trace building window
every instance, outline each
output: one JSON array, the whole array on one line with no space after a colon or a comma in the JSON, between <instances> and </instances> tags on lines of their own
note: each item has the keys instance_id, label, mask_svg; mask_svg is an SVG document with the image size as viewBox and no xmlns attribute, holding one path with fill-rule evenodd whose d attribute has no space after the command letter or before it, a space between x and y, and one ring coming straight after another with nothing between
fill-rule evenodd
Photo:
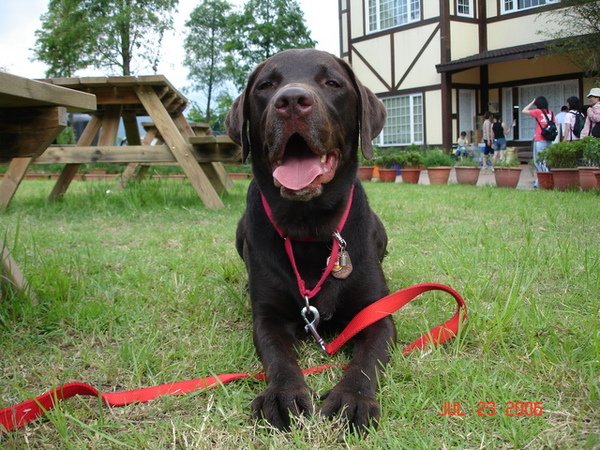
<instances>
[{"instance_id":1,"label":"building window","mask_svg":"<svg viewBox=\"0 0 600 450\"><path fill-rule=\"evenodd\" d=\"M502 13L509 13L527 9L534 8L545 5L550 4L557 3L561 0L502 0Z\"/></svg>"},{"instance_id":2,"label":"building window","mask_svg":"<svg viewBox=\"0 0 600 450\"><path fill-rule=\"evenodd\" d=\"M471 0L457 0L456 7L456 14L459 16L469 17L473 17L473 4L472 6L473 1Z\"/></svg>"},{"instance_id":3,"label":"building window","mask_svg":"<svg viewBox=\"0 0 600 450\"><path fill-rule=\"evenodd\" d=\"M368 3L368 26L369 32L374 32L394 27L408 23L420 20L420 0L366 0Z\"/></svg>"},{"instance_id":4,"label":"building window","mask_svg":"<svg viewBox=\"0 0 600 450\"><path fill-rule=\"evenodd\" d=\"M392 97L382 99L388 114L386 123L381 133L375 140L375 144L382 146L388 146L418 144L422 144L424 140L423 94L413 94L404 96Z\"/></svg>"}]
</instances>

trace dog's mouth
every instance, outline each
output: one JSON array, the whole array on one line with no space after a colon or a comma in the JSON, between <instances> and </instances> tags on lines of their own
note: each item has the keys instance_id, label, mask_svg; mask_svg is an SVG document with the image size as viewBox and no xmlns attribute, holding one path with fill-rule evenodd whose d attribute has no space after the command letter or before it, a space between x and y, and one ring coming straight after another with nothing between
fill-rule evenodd
<instances>
[{"instance_id":1,"label":"dog's mouth","mask_svg":"<svg viewBox=\"0 0 600 450\"><path fill-rule=\"evenodd\" d=\"M285 146L282 157L273 163L273 177L276 186L288 191L288 195L294 193L298 196L304 196L310 191L320 190L320 187L333 179L339 160L339 152L335 150L327 152L318 150L314 151L300 134L295 133L290 136Z\"/></svg>"}]
</instances>

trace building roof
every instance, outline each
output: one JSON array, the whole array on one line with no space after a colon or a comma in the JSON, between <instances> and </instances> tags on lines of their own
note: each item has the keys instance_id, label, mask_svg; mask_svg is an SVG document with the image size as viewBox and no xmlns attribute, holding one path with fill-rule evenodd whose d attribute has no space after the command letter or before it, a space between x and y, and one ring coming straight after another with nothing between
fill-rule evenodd
<instances>
[{"instance_id":1,"label":"building roof","mask_svg":"<svg viewBox=\"0 0 600 450\"><path fill-rule=\"evenodd\" d=\"M451 72L457 72L475 67L496 63L515 60L526 59L545 54L550 53L552 45L556 41L545 41L498 49L494 50L490 50L455 60L445 64L438 64L436 67L438 73Z\"/></svg>"}]
</instances>

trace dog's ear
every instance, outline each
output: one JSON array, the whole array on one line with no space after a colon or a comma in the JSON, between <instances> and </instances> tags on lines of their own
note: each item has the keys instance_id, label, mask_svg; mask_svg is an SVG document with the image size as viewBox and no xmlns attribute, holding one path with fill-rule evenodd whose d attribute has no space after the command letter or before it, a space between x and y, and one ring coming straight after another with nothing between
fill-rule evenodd
<instances>
[{"instance_id":1,"label":"dog's ear","mask_svg":"<svg viewBox=\"0 0 600 450\"><path fill-rule=\"evenodd\" d=\"M247 143L247 120L244 112L245 108L245 100L246 92L244 91L241 95L237 97L233 103L231 108L226 117L225 122L225 127L229 136L233 141L242 146L243 154L242 162L246 160L250 151L250 146L248 141Z\"/></svg>"},{"instance_id":2,"label":"dog's ear","mask_svg":"<svg viewBox=\"0 0 600 450\"><path fill-rule=\"evenodd\" d=\"M356 80L360 94L361 115L360 122L360 131L362 152L365 158L369 159L373 158L372 140L379 135L384 126L387 115L386 109L381 100L374 95L371 91Z\"/></svg>"},{"instance_id":3,"label":"dog's ear","mask_svg":"<svg viewBox=\"0 0 600 450\"><path fill-rule=\"evenodd\" d=\"M372 140L379 135L385 124L387 113L383 104L368 88L364 87L356 77L351 67L345 61L338 59L344 67L351 79L358 96L359 106L359 126L362 152L365 158L369 159L373 158Z\"/></svg>"},{"instance_id":4,"label":"dog's ear","mask_svg":"<svg viewBox=\"0 0 600 450\"><path fill-rule=\"evenodd\" d=\"M242 146L243 154L243 160L245 162L251 150L251 145L248 134L248 130L250 125L250 111L249 102L250 92L257 76L266 62L262 62L253 70L248 79L247 84L243 92L235 100L225 120L225 127L229 136L233 141Z\"/></svg>"}]
</instances>

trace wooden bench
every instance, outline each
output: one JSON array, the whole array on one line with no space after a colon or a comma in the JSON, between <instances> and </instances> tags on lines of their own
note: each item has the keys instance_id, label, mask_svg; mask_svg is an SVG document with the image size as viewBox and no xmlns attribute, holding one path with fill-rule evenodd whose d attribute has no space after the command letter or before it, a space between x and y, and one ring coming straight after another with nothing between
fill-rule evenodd
<instances>
[{"instance_id":1,"label":"wooden bench","mask_svg":"<svg viewBox=\"0 0 600 450\"><path fill-rule=\"evenodd\" d=\"M43 153L50 144L67 124L67 111L92 111L96 109L96 97L91 94L74 91L63 87L55 86L2 72L0 72L0 162L8 163L9 167L0 184L0 208L5 209L11 201L33 159ZM19 268L4 243L0 240L3 276L19 289L25 289L27 284Z\"/></svg>"}]
</instances>

